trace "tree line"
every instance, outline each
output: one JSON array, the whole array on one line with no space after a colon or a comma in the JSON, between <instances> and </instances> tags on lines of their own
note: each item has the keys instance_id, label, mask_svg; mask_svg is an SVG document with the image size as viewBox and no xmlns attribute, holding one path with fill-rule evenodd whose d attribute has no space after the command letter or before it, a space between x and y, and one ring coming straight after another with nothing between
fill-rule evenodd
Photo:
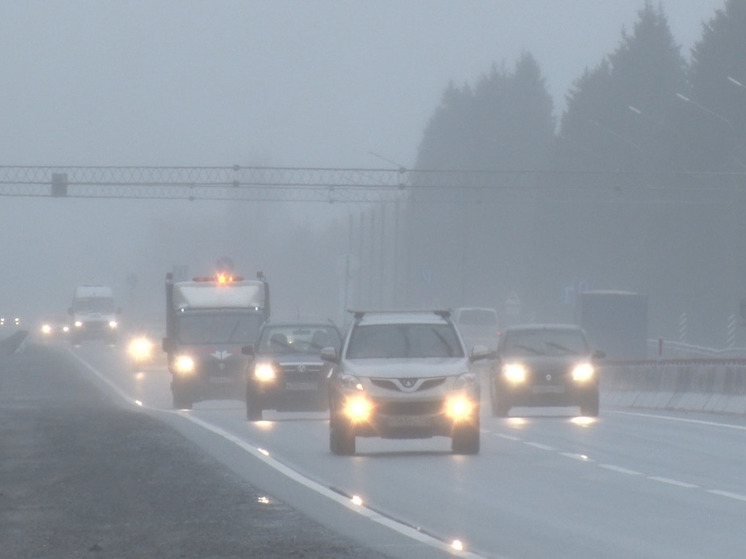
<instances>
[{"instance_id":1,"label":"tree line","mask_svg":"<svg viewBox=\"0 0 746 559\"><path fill-rule=\"evenodd\" d=\"M617 48L577 78L566 97L566 107L558 119L538 63L527 51L510 67L495 65L472 85L449 83L424 131L413 171L407 207L407 299L420 304L482 305L500 308L506 297L518 294L524 305L517 319L572 319L574 296L583 289L617 289L649 294L651 334L723 346L727 324L746 291L746 7L742 0L728 0L702 27L702 35L686 59L673 37L663 8L645 1L630 32L623 31Z\"/></svg>"}]
</instances>

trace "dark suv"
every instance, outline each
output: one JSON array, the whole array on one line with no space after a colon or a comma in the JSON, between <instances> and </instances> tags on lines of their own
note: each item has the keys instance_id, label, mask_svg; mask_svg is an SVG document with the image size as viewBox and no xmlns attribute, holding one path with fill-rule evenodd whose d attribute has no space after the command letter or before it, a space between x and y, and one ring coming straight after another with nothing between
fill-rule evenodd
<instances>
[{"instance_id":1,"label":"dark suv","mask_svg":"<svg viewBox=\"0 0 746 559\"><path fill-rule=\"evenodd\" d=\"M465 351L463 342L447 311L388 312L356 312L340 353L329 347L322 352L322 358L332 363L329 387L330 413L330 449L334 454L349 455L356 452L356 437L408 438L451 437L453 453L477 454L480 446L480 387L477 375L471 369L472 361L491 356L487 347L475 347L469 357Z\"/></svg>"}]
</instances>

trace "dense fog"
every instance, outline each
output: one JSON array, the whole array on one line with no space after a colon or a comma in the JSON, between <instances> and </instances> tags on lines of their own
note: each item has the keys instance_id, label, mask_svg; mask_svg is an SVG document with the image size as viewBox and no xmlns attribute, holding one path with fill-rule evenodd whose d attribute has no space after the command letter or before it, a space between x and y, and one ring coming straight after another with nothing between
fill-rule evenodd
<instances>
[{"instance_id":1,"label":"dense fog","mask_svg":"<svg viewBox=\"0 0 746 559\"><path fill-rule=\"evenodd\" d=\"M272 288L273 312L282 317L329 317L344 323L346 308L486 306L496 308L506 321L573 321L574 295L587 288L631 291L650 295L650 336L720 347L744 342L738 303L745 295L743 180L746 58L737 59L723 87L735 96L728 108L670 96L671 110L629 98L619 119L600 122L582 93L593 92L590 81L603 75L606 57L633 44L644 7L661 15L684 65L723 1L660 2L661 8L621 1L552 3L552 8L513 2L475 3L467 8L456 2L315 3L314 10L298 3L224 3L216 10L208 3L135 3L132 8L83 4L65 8L22 4L4 9L2 48L22 53L16 62L2 62L9 90L0 112L4 121L3 165L257 166L309 168L308 182L324 167L351 169L402 169L403 190L394 196L378 196L374 175L365 178L372 194L296 202L273 199L192 201L129 199L125 188L113 199L35 197L4 190L0 207L4 277L0 310L33 323L42 316L65 315L74 287L88 282L114 286L125 324L163 319L163 276L175 266L187 266L193 276L210 273L219 257L230 256L242 276L264 271ZM538 110L527 113L548 115L544 123L495 119L495 130L487 130L500 101L475 117L466 113L531 73L535 62ZM726 157L694 161L685 132L713 143L728 138ZM548 132L543 138L524 134L530 127ZM485 149L496 137L510 140ZM682 66L681 88L689 77Z\"/></svg>"}]
</instances>

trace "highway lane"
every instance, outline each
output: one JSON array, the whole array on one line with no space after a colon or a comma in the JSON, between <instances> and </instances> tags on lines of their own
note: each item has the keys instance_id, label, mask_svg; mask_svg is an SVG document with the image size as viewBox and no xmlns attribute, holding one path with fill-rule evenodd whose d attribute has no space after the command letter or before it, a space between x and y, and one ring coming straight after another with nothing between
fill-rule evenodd
<instances>
[{"instance_id":1,"label":"highway lane","mask_svg":"<svg viewBox=\"0 0 746 559\"><path fill-rule=\"evenodd\" d=\"M359 438L359 456L338 458L328 452L328 426L325 414L275 414L259 424L248 424L241 401L213 401L198 403L193 411L168 414L177 418L191 417L264 451L279 462L324 487L332 487L347 495L358 495L370 508L448 541L458 538L478 556L528 558L538 557L742 557L746 546L742 526L746 508L746 485L743 474L746 463L746 418L709 415L629 412L621 409L603 409L599 419L575 419L569 409L529 410L527 417L492 418L484 406L482 452L477 456L451 456L447 438L418 441L386 441ZM169 373L159 367L135 373L118 349L89 345L72 351L131 399L140 400L146 408L170 410Z\"/></svg>"}]
</instances>

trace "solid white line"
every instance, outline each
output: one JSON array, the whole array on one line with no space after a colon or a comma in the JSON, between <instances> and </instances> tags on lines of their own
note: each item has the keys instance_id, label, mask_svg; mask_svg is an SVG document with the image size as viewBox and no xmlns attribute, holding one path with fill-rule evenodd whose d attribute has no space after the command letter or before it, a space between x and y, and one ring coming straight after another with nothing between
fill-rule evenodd
<instances>
[{"instance_id":1,"label":"solid white line","mask_svg":"<svg viewBox=\"0 0 746 559\"><path fill-rule=\"evenodd\" d=\"M731 492L718 490L707 490L707 492L711 494L729 498L737 500L746 502L746 495L739 494Z\"/></svg>"},{"instance_id":2,"label":"solid white line","mask_svg":"<svg viewBox=\"0 0 746 559\"><path fill-rule=\"evenodd\" d=\"M721 423L711 421L683 418L671 417L659 415L634 412L615 411L609 411L608 413L618 414L650 418L666 421L689 423L715 427L727 428L746 431L746 426Z\"/></svg>"},{"instance_id":3,"label":"solid white line","mask_svg":"<svg viewBox=\"0 0 746 559\"><path fill-rule=\"evenodd\" d=\"M493 433L495 436L503 438L508 440L515 441L519 441L522 440L518 437L510 435L499 433Z\"/></svg>"},{"instance_id":4,"label":"solid white line","mask_svg":"<svg viewBox=\"0 0 746 559\"><path fill-rule=\"evenodd\" d=\"M699 488L698 485L688 483L668 478L656 476L648 476L647 479L667 484L679 487L686 488Z\"/></svg>"},{"instance_id":5,"label":"solid white line","mask_svg":"<svg viewBox=\"0 0 746 559\"><path fill-rule=\"evenodd\" d=\"M352 499L332 490L327 487L308 478L284 464L271 457L268 452L252 445L238 437L216 426L187 413L176 410L164 410L156 408L147 408L155 412L174 414L199 426L229 441L290 479L362 516L414 540L452 555L473 559L484 559L481 555L465 550L457 550L451 545L445 542L389 517L385 516L362 505L356 504ZM117 396L127 403L145 408L86 361L70 350L71 354L101 381L107 385Z\"/></svg>"}]
</instances>

